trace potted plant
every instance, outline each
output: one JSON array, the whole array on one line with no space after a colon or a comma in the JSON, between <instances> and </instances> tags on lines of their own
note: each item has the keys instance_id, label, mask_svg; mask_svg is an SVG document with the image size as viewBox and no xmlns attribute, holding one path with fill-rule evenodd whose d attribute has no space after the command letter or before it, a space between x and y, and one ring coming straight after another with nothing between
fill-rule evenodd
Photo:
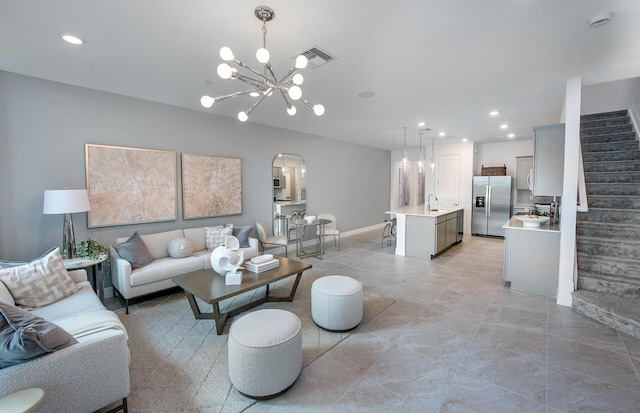
<instances>
[{"instance_id":1,"label":"potted plant","mask_svg":"<svg viewBox=\"0 0 640 413\"><path fill-rule=\"evenodd\" d=\"M95 238L90 238L85 241L81 241L77 246L77 255L82 258L93 260L97 260L101 256L108 253L107 248L98 243Z\"/></svg>"}]
</instances>

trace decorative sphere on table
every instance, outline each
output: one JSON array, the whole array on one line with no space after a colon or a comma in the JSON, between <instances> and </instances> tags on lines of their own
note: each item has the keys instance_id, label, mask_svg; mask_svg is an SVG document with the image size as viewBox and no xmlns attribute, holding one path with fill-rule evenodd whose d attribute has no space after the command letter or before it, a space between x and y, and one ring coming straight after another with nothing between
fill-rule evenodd
<instances>
[{"instance_id":1,"label":"decorative sphere on table","mask_svg":"<svg viewBox=\"0 0 640 413\"><path fill-rule=\"evenodd\" d=\"M184 258L190 256L193 252L193 245L191 241L183 237L179 237L172 240L168 245L168 249L169 255L173 258Z\"/></svg>"}]
</instances>

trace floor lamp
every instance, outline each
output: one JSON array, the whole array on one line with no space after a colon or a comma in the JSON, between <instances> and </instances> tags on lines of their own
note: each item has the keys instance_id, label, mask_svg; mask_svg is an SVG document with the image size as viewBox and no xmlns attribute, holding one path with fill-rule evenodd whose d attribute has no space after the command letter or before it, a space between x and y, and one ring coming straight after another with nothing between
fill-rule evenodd
<instances>
[{"instance_id":1,"label":"floor lamp","mask_svg":"<svg viewBox=\"0 0 640 413\"><path fill-rule=\"evenodd\" d=\"M45 190L44 195L44 199L43 214L64 214L62 256L64 260L77 257L75 238L71 213L90 211L90 205L87 191L84 189L75 190L65 189L63 190Z\"/></svg>"}]
</instances>

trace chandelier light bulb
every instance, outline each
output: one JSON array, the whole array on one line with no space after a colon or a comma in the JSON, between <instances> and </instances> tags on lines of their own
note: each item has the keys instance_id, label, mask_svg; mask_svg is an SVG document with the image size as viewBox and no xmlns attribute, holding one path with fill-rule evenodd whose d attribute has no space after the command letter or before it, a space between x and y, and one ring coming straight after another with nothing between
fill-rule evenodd
<instances>
[{"instance_id":1,"label":"chandelier light bulb","mask_svg":"<svg viewBox=\"0 0 640 413\"><path fill-rule=\"evenodd\" d=\"M250 96L255 97L261 96L260 95L259 93L254 91L255 92L250 92Z\"/></svg>"},{"instance_id":2,"label":"chandelier light bulb","mask_svg":"<svg viewBox=\"0 0 640 413\"><path fill-rule=\"evenodd\" d=\"M231 68L228 64L224 63L221 63L217 68L217 74L223 79L229 79L231 76L232 72Z\"/></svg>"},{"instance_id":3,"label":"chandelier light bulb","mask_svg":"<svg viewBox=\"0 0 640 413\"><path fill-rule=\"evenodd\" d=\"M317 104L313 106L313 110L316 116L321 116L325 113L325 109L323 105L319 104Z\"/></svg>"},{"instance_id":4,"label":"chandelier light bulb","mask_svg":"<svg viewBox=\"0 0 640 413\"><path fill-rule=\"evenodd\" d=\"M295 68L298 69L302 69L306 68L308 64L308 60L305 56L301 55L298 55L295 62Z\"/></svg>"},{"instance_id":5,"label":"chandelier light bulb","mask_svg":"<svg viewBox=\"0 0 640 413\"><path fill-rule=\"evenodd\" d=\"M295 106L291 105L288 109L287 107L287 112L290 116L294 116L296 114L297 110Z\"/></svg>"},{"instance_id":6,"label":"chandelier light bulb","mask_svg":"<svg viewBox=\"0 0 640 413\"><path fill-rule=\"evenodd\" d=\"M238 119L242 122L246 122L248 120L248 116L246 112L242 111L238 113Z\"/></svg>"},{"instance_id":7,"label":"chandelier light bulb","mask_svg":"<svg viewBox=\"0 0 640 413\"><path fill-rule=\"evenodd\" d=\"M211 108L215 101L216 100L212 97L207 95L203 95L201 99L201 105L206 108Z\"/></svg>"},{"instance_id":8,"label":"chandelier light bulb","mask_svg":"<svg viewBox=\"0 0 640 413\"><path fill-rule=\"evenodd\" d=\"M257 50L256 55L257 60L261 63L264 64L268 63L270 58L270 54L268 50L265 48L261 48Z\"/></svg>"},{"instance_id":9,"label":"chandelier light bulb","mask_svg":"<svg viewBox=\"0 0 640 413\"><path fill-rule=\"evenodd\" d=\"M299 100L302 96L302 90L299 86L295 85L291 87L290 87L288 91L288 93L289 97L293 100Z\"/></svg>"},{"instance_id":10,"label":"chandelier light bulb","mask_svg":"<svg viewBox=\"0 0 640 413\"><path fill-rule=\"evenodd\" d=\"M232 50L228 47L222 47L219 53L221 58L225 61L231 61L235 58L234 57Z\"/></svg>"},{"instance_id":11,"label":"chandelier light bulb","mask_svg":"<svg viewBox=\"0 0 640 413\"><path fill-rule=\"evenodd\" d=\"M294 84L299 85L303 84L304 80L304 76L298 73L294 75L292 80Z\"/></svg>"}]
</instances>

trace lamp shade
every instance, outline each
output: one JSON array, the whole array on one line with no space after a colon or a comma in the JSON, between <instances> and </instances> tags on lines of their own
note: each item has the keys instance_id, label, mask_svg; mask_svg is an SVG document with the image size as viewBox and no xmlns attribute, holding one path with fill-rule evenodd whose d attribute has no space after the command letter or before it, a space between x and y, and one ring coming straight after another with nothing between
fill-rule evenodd
<instances>
[{"instance_id":1,"label":"lamp shade","mask_svg":"<svg viewBox=\"0 0 640 413\"><path fill-rule=\"evenodd\" d=\"M45 190L44 197L43 214L61 214L82 212L91 211L87 190L85 189L72 190L66 189L64 190Z\"/></svg>"}]
</instances>

